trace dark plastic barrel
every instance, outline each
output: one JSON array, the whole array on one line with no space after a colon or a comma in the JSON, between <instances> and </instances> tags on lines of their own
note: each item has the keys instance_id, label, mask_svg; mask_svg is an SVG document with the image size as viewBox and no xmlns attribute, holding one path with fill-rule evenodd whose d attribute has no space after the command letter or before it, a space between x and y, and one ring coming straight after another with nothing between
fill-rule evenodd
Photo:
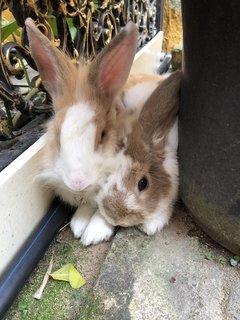
<instances>
[{"instance_id":1,"label":"dark plastic barrel","mask_svg":"<svg viewBox=\"0 0 240 320\"><path fill-rule=\"evenodd\" d=\"M180 194L183 201L197 223L216 241L234 253L240 255L240 0L182 0L184 56L184 73L181 94L181 103L179 119L179 150L180 172Z\"/></svg>"}]
</instances>

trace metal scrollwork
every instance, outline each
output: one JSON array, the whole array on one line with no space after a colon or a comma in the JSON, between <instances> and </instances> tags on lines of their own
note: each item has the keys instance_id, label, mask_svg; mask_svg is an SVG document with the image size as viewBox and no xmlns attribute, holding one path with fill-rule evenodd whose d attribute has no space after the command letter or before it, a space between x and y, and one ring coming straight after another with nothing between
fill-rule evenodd
<instances>
[{"instance_id":1,"label":"metal scrollwork","mask_svg":"<svg viewBox=\"0 0 240 320\"><path fill-rule=\"evenodd\" d=\"M155 35L159 28L156 21L157 13L161 8L161 0L35 0L0 0L0 9L1 15L4 10L9 9L21 30L21 37L20 41L9 41L1 42L0 59L0 98L4 103L5 109L11 110L14 107L21 112L32 116L34 112L34 102L37 98L33 94L27 95L27 100L12 83L10 75L20 79L26 75L23 67L22 58L32 68L36 70L36 66L29 52L27 35L24 23L26 18L30 17L34 20L36 25L52 42L56 46L68 54L73 60L77 61L82 57L86 59L92 59L120 30L130 19L138 25L139 33L138 45L141 47ZM34 83L35 88L41 88L38 78Z\"/></svg>"}]
</instances>

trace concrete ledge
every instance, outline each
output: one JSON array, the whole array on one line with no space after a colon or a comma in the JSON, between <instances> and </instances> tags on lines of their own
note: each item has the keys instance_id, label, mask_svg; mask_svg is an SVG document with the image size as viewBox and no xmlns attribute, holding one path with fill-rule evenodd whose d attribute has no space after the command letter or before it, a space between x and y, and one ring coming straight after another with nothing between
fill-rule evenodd
<instances>
[{"instance_id":1,"label":"concrete ledge","mask_svg":"<svg viewBox=\"0 0 240 320\"><path fill-rule=\"evenodd\" d=\"M114 238L111 249L102 267L101 272L85 309L80 319L111 320L177 320L181 319L186 320L191 319L198 320L207 319L222 320L231 319L240 320L240 286L239 269L231 267L228 262L231 255L226 251L209 240L192 222L183 210L178 210L168 226L160 233L153 237L149 237L132 228L120 230Z\"/></svg>"},{"instance_id":2,"label":"concrete ledge","mask_svg":"<svg viewBox=\"0 0 240 320\"><path fill-rule=\"evenodd\" d=\"M0 205L1 211L0 236L0 256L2 257L0 260L0 274L19 249L46 212L53 197L52 193L42 188L38 182L34 181L34 177L36 173L39 153L44 143L44 138L41 138L0 173Z\"/></svg>"}]
</instances>

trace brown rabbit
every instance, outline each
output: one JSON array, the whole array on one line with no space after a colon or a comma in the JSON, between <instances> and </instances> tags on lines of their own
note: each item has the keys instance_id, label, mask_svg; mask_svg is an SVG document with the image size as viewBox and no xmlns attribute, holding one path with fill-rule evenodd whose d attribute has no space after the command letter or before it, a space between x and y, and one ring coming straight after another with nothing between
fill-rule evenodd
<instances>
[{"instance_id":1,"label":"brown rabbit","mask_svg":"<svg viewBox=\"0 0 240 320\"><path fill-rule=\"evenodd\" d=\"M139 115L139 119L135 121L132 132L125 138L124 157L120 166L117 171L109 176L106 183L102 187L97 197L97 201L100 212L109 223L115 226L119 225L124 227L136 225L143 231L149 235L153 234L157 231L161 230L168 222L173 210L173 205L177 197L178 183L178 173L177 150L178 143L177 120L177 114L179 106L179 92L181 76L181 72L175 72L159 84L145 103Z\"/></svg>"}]
</instances>

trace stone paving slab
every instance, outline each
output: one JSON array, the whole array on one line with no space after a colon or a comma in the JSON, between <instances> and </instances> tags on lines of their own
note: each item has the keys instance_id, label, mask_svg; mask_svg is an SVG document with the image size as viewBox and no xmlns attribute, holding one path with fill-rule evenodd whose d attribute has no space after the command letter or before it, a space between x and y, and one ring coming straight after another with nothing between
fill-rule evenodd
<instances>
[{"instance_id":1,"label":"stone paving slab","mask_svg":"<svg viewBox=\"0 0 240 320\"><path fill-rule=\"evenodd\" d=\"M213 242L202 232L196 226L183 210L178 209L170 223L162 232L153 237L148 237L134 228L120 230L115 237L111 248L103 265L97 282L88 300L87 306L81 316L82 320L92 319L117 320L176 320L184 319L205 320L240 320L240 267L230 267L229 260L233 255Z\"/></svg>"}]
</instances>

